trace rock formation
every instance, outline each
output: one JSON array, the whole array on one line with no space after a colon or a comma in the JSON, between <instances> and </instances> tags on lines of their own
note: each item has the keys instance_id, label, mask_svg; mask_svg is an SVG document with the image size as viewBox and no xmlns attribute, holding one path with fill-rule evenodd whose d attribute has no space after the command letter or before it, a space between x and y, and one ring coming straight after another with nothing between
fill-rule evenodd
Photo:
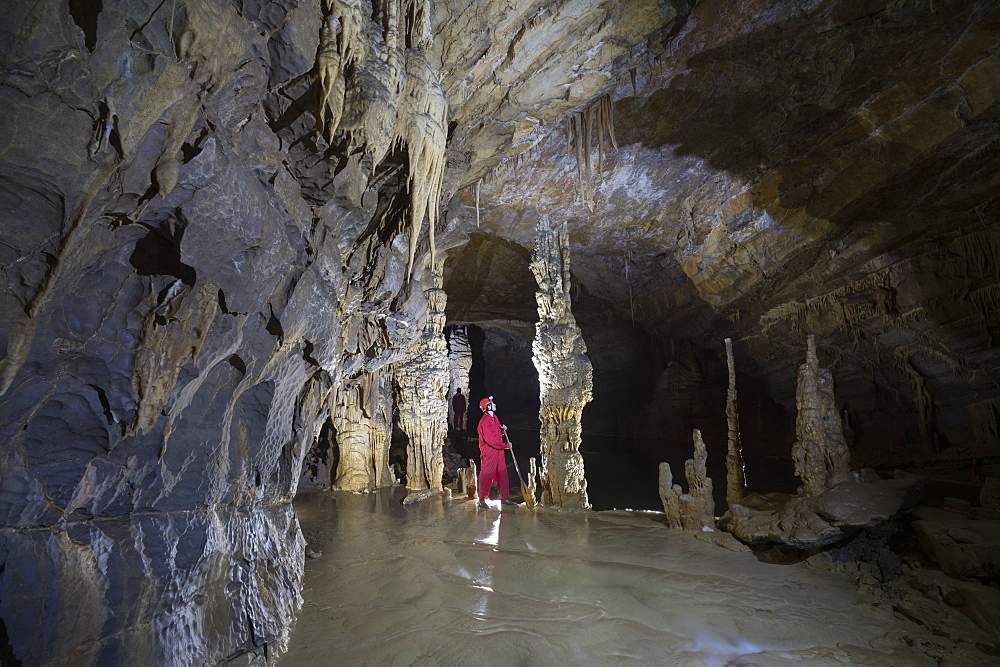
<instances>
[{"instance_id":1,"label":"rock formation","mask_svg":"<svg viewBox=\"0 0 1000 667\"><path fill-rule=\"evenodd\" d=\"M727 486L726 499L729 506L739 503L747 490L739 427L739 416L737 406L736 377L731 338L725 338L728 377L729 379L726 406L727 427L728 432L726 466L727 470Z\"/></svg>"},{"instance_id":2,"label":"rock formation","mask_svg":"<svg viewBox=\"0 0 1000 667\"><path fill-rule=\"evenodd\" d=\"M541 217L536 232L534 255L530 267L538 286L536 294L538 317L532 348L532 360L539 376L540 395L542 504L560 507L588 508L584 462L579 450L581 439L581 419L583 408L592 398L592 367L586 355L586 345L572 313L570 291L571 287L569 237L565 223L552 225L546 215Z\"/></svg>"},{"instance_id":3,"label":"rock formation","mask_svg":"<svg viewBox=\"0 0 1000 667\"><path fill-rule=\"evenodd\" d=\"M450 381L446 342L443 335L444 323L444 310L447 298L441 286L442 277L438 270L432 273L431 286L425 290L428 306L426 324L422 335L415 345L413 355L395 365L394 374L400 427L409 439L407 447L407 487L409 494L403 503L408 504L441 492L444 467L443 450L448 428L448 413L447 392Z\"/></svg>"},{"instance_id":4,"label":"rock formation","mask_svg":"<svg viewBox=\"0 0 1000 667\"><path fill-rule=\"evenodd\" d=\"M469 343L466 327L456 326L449 329L448 336L448 356L450 376L450 383L448 393L450 423L454 423L454 412L451 401L460 388L466 396L467 411L473 408L472 400L469 394L469 374L472 364L472 353Z\"/></svg>"},{"instance_id":5,"label":"rock formation","mask_svg":"<svg viewBox=\"0 0 1000 667\"><path fill-rule=\"evenodd\" d=\"M690 533L715 528L715 507L712 481L707 475L707 449L699 429L693 429L694 457L685 461L685 474L689 489L689 493L684 493L679 485L673 483L673 475L668 463L661 463L659 467L659 492L668 525L673 528L682 528Z\"/></svg>"},{"instance_id":6,"label":"rock formation","mask_svg":"<svg viewBox=\"0 0 1000 667\"><path fill-rule=\"evenodd\" d=\"M758 498L746 498L747 505L732 505L720 520L720 527L747 544L778 543L801 549L810 549L828 546L842 541L862 528L875 526L914 506L921 492L917 480L886 480L872 483L856 482L844 482L815 496L799 495L777 499L777 508L756 509L748 504L765 507Z\"/></svg>"},{"instance_id":7,"label":"rock formation","mask_svg":"<svg viewBox=\"0 0 1000 667\"><path fill-rule=\"evenodd\" d=\"M337 482L338 431L344 432L343 486L378 486L390 422L385 394L395 366L424 352L428 317L432 268L444 265L450 324L503 328L512 360L526 350L537 315L530 261L541 210L573 226L573 336L551 331L547 345L580 361L580 373L564 386L543 386L549 421L567 448L545 452L543 491L555 505L586 506L578 418L592 387L582 354L586 339L596 389L587 414L612 445L593 440L598 456L622 446L656 464L662 441L631 437L654 427L680 452L694 423L711 443L726 437L717 398L725 392L722 339L739 340L743 455L786 455L796 394L792 377L804 333L815 333L836 366L838 401L850 416L852 462L882 469L938 469L959 483L983 484L983 503L997 499L995 466L1000 435L1000 230L996 192L1000 106L995 1L742 0L726 12L713 2L659 1L559 3L436 0L194 1L7 2L0 32L0 99L4 107L0 182L0 613L12 653L25 664L110 661L211 663L274 658L297 606L303 543L290 505L304 476L325 487ZM825 379L814 373L798 452L808 492L788 516L838 490L842 465L828 460L824 479L814 445L841 447L821 397ZM412 457L421 494L441 484L434 456L446 408L428 408L427 381L413 379L401 393L409 428L422 439ZM516 414L535 414L530 372L518 372ZM450 387L446 363L437 359L432 393ZM747 535L784 535L781 525Z\"/></svg>"},{"instance_id":8,"label":"rock formation","mask_svg":"<svg viewBox=\"0 0 1000 667\"><path fill-rule=\"evenodd\" d=\"M832 371L819 366L814 335L808 335L806 362L799 367L796 399L797 409L796 432L797 440L792 449L792 456L795 463L795 472L802 482L799 493L807 495L816 495L842 482L852 480L850 469L850 453L843 435L840 414L835 401Z\"/></svg>"},{"instance_id":9,"label":"rock formation","mask_svg":"<svg viewBox=\"0 0 1000 667\"><path fill-rule=\"evenodd\" d=\"M333 485L334 489L359 492L392 484L388 461L391 409L391 391L384 385L380 372L364 376L362 381L331 394L331 420L335 428L338 451L338 465Z\"/></svg>"}]
</instances>

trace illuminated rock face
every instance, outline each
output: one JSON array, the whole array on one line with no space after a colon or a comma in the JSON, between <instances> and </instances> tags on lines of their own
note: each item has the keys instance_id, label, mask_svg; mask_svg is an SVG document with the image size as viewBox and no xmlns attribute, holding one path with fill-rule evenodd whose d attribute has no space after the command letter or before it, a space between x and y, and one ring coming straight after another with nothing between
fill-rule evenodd
<instances>
[{"instance_id":1,"label":"illuminated rock face","mask_svg":"<svg viewBox=\"0 0 1000 667\"><path fill-rule=\"evenodd\" d=\"M800 366L798 375L796 435L798 439L792 448L792 457L795 463L795 470L802 483L798 493L806 495L816 495L843 482L852 480L850 469L850 453L844 438L840 414L835 403L833 377L830 370L819 366L814 335L808 336L806 362Z\"/></svg>"},{"instance_id":2,"label":"illuminated rock face","mask_svg":"<svg viewBox=\"0 0 1000 667\"><path fill-rule=\"evenodd\" d=\"M448 394L450 418L454 424L454 412L451 401L460 388L466 396L467 409L466 414L473 407L471 398L469 394L469 374L473 361L472 352L469 342L467 331L465 327L454 327L449 331L448 342L448 354L450 378L450 384Z\"/></svg>"},{"instance_id":3,"label":"illuminated rock face","mask_svg":"<svg viewBox=\"0 0 1000 667\"><path fill-rule=\"evenodd\" d=\"M448 408L447 393L450 382L449 365L445 340L443 335L446 295L441 287L442 277L438 271L433 273L431 287L425 290L428 306L427 320L423 333L412 349L412 356L396 364L394 374L400 427L409 438L407 449L407 486L409 493L405 502L415 502L442 491L443 449L448 427Z\"/></svg>"},{"instance_id":4,"label":"illuminated rock face","mask_svg":"<svg viewBox=\"0 0 1000 667\"><path fill-rule=\"evenodd\" d=\"M682 528L687 531L694 532L715 528L715 507L712 481L707 474L707 450L700 431L696 428L693 432L694 450L694 457L685 461L685 474L689 489L689 493L683 493L681 487L673 483L672 472L668 463L661 463L659 469L659 491L668 525L673 528Z\"/></svg>"},{"instance_id":5,"label":"illuminated rock face","mask_svg":"<svg viewBox=\"0 0 1000 667\"><path fill-rule=\"evenodd\" d=\"M391 392L383 386L382 373L376 373L358 384L349 386L333 395L331 420L336 430L339 459L334 484L335 489L360 492L391 484L392 479L388 465L389 431L391 412Z\"/></svg>"},{"instance_id":6,"label":"illuminated rock face","mask_svg":"<svg viewBox=\"0 0 1000 667\"><path fill-rule=\"evenodd\" d=\"M589 507L583 459L579 451L581 440L581 419L583 408L592 398L592 367L586 355L586 346L571 309L571 290L569 239L565 224L553 224L543 215L536 230L534 257L530 265L538 286L536 296L538 320L532 345L532 359L539 376L542 468L541 472L542 504L560 507Z\"/></svg>"}]
</instances>

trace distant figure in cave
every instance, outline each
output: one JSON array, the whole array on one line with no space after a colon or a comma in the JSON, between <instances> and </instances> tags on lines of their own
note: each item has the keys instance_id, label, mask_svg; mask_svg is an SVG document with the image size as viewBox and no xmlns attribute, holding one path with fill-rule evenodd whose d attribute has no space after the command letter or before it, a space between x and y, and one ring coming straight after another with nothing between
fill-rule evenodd
<instances>
[{"instance_id":1,"label":"distant figure in cave","mask_svg":"<svg viewBox=\"0 0 1000 667\"><path fill-rule=\"evenodd\" d=\"M455 395L452 400L452 405L454 416L454 420L453 425L456 430L463 430L465 427L465 418L467 407L466 396L462 393L462 389L458 388Z\"/></svg>"},{"instance_id":2,"label":"distant figure in cave","mask_svg":"<svg viewBox=\"0 0 1000 667\"><path fill-rule=\"evenodd\" d=\"M479 507L487 508L486 500L489 496L493 482L496 480L502 504L511 505L518 504L509 499L509 485L506 462L504 451L511 446L503 440L503 436L507 427L501 423L495 414L496 406L491 396L481 400L479 405L484 414L479 421L478 430L481 460L478 489Z\"/></svg>"}]
</instances>

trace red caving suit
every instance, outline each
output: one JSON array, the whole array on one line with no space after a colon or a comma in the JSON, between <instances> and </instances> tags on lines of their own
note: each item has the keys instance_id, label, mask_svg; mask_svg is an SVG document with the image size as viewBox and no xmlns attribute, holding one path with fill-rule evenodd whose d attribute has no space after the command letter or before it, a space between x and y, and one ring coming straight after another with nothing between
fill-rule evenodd
<instances>
[{"instance_id":1,"label":"red caving suit","mask_svg":"<svg viewBox=\"0 0 1000 667\"><path fill-rule=\"evenodd\" d=\"M497 481L501 499L507 499L509 495L509 486L506 462L504 452L509 447L503 440L503 431L500 421L494 414L484 413L479 422L478 429L481 458L478 489L479 497L483 499L488 498L493 481Z\"/></svg>"}]
</instances>

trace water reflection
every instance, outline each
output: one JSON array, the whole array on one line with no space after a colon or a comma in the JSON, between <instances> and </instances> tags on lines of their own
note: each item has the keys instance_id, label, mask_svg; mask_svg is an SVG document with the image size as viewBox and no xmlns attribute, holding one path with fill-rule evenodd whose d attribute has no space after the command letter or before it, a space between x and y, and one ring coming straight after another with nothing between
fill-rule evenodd
<instances>
[{"instance_id":1,"label":"water reflection","mask_svg":"<svg viewBox=\"0 0 1000 667\"><path fill-rule=\"evenodd\" d=\"M249 510L230 509L145 514L64 524L49 529L0 532L0 550L6 553L4 570L0 571L0 610L14 655L25 664L207 664L243 656L272 657L285 649L291 621L301 604L299 588L303 572L304 542L294 508L289 505Z\"/></svg>"}]
</instances>

